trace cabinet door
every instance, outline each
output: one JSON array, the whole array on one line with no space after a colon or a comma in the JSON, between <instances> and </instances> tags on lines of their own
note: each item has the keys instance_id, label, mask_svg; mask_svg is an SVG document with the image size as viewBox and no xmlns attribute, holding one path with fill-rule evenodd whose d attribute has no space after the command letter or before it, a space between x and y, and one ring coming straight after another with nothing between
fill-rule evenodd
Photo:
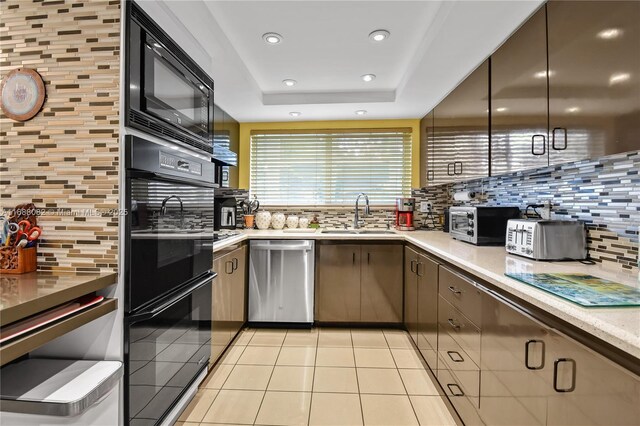
<instances>
[{"instance_id":1,"label":"cabinet door","mask_svg":"<svg viewBox=\"0 0 640 426\"><path fill-rule=\"evenodd\" d=\"M361 316L360 301L360 262L361 257L359 245L321 244L318 250L318 258L316 292L316 320L326 322L353 322L360 321Z\"/></svg>"},{"instance_id":2,"label":"cabinet door","mask_svg":"<svg viewBox=\"0 0 640 426\"><path fill-rule=\"evenodd\" d=\"M418 263L416 270L418 277L417 287L418 299L418 348L431 369L435 371L437 367L438 316L438 264L429 258L421 254L418 259Z\"/></svg>"},{"instance_id":3,"label":"cabinet door","mask_svg":"<svg viewBox=\"0 0 640 426\"><path fill-rule=\"evenodd\" d=\"M443 171L446 175L446 181L465 180L488 176L489 150L489 60L486 60L463 81L439 104L434 108L434 141L435 163L444 165Z\"/></svg>"},{"instance_id":4,"label":"cabinet door","mask_svg":"<svg viewBox=\"0 0 640 426\"><path fill-rule=\"evenodd\" d=\"M549 91L550 135L550 163L555 164L640 149L640 132L638 126L640 119L640 53L640 1L551 1L547 4L548 22Z\"/></svg>"},{"instance_id":5,"label":"cabinet door","mask_svg":"<svg viewBox=\"0 0 640 426\"><path fill-rule=\"evenodd\" d=\"M491 56L491 176L522 170L548 166L547 137L548 116L547 105L546 10L544 5Z\"/></svg>"},{"instance_id":6,"label":"cabinet door","mask_svg":"<svg viewBox=\"0 0 640 426\"><path fill-rule=\"evenodd\" d=\"M389 244L381 245L367 244L361 246L361 291L360 295L361 301L361 321L366 322L393 323L401 323L403 312L403 246L399 244Z\"/></svg>"},{"instance_id":7,"label":"cabinet door","mask_svg":"<svg viewBox=\"0 0 640 426\"><path fill-rule=\"evenodd\" d=\"M246 320L246 300L247 276L246 272L247 266L247 246L243 246L230 253L233 269L233 282L231 290L231 309L230 313L232 329L232 334L235 335L242 327Z\"/></svg>"},{"instance_id":8,"label":"cabinet door","mask_svg":"<svg viewBox=\"0 0 640 426\"><path fill-rule=\"evenodd\" d=\"M418 344L418 277L416 271L419 256L417 252L406 246L404 252L404 324L411 337L416 345Z\"/></svg>"},{"instance_id":9,"label":"cabinet door","mask_svg":"<svg viewBox=\"0 0 640 426\"><path fill-rule=\"evenodd\" d=\"M239 155L240 138L239 134L240 130L240 126L238 122L225 112L225 127L227 127L229 132L229 149ZM225 166L229 174L229 187L234 188L238 188L238 167L229 166Z\"/></svg>"},{"instance_id":10,"label":"cabinet door","mask_svg":"<svg viewBox=\"0 0 640 426\"><path fill-rule=\"evenodd\" d=\"M547 409L547 398L549 394L550 374L552 367L548 352L551 342L551 335L546 327L490 295L484 294L482 304L481 363L481 394L480 415L487 425L546 425Z\"/></svg>"},{"instance_id":11,"label":"cabinet door","mask_svg":"<svg viewBox=\"0 0 640 426\"><path fill-rule=\"evenodd\" d=\"M548 425L638 425L640 417L640 378L567 337L554 333L552 339L549 363L551 367L548 409Z\"/></svg>"},{"instance_id":12,"label":"cabinet door","mask_svg":"<svg viewBox=\"0 0 640 426\"><path fill-rule=\"evenodd\" d=\"M231 309L231 296L233 265L229 255L224 255L214 260L213 270L219 274L213 281L212 308L212 333L211 342L212 348L211 363L214 363L224 351L232 337L229 323L231 318L230 307Z\"/></svg>"},{"instance_id":13,"label":"cabinet door","mask_svg":"<svg viewBox=\"0 0 640 426\"><path fill-rule=\"evenodd\" d=\"M432 110L420 121L421 137L421 170L421 187L423 187L445 183L451 180L447 173L447 164L452 160L446 156L448 155L436 146L434 130L434 111Z\"/></svg>"}]
</instances>

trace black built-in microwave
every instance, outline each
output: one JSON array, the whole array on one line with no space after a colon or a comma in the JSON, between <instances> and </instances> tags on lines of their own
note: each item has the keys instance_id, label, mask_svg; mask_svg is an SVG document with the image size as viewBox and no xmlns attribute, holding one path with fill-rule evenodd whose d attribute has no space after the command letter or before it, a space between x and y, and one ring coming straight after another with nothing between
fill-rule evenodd
<instances>
[{"instance_id":1,"label":"black built-in microwave","mask_svg":"<svg viewBox=\"0 0 640 426\"><path fill-rule=\"evenodd\" d=\"M165 139L188 145L210 155L214 153L213 145L214 141L213 122L214 114L214 82L143 10L132 1L126 1L127 13L125 81L125 125Z\"/></svg>"}]
</instances>

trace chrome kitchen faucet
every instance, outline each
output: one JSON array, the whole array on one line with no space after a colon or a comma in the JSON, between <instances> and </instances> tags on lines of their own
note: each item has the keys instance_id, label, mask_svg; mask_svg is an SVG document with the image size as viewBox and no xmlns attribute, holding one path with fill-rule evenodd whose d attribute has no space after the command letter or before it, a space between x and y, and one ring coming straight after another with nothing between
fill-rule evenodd
<instances>
[{"instance_id":1,"label":"chrome kitchen faucet","mask_svg":"<svg viewBox=\"0 0 640 426\"><path fill-rule=\"evenodd\" d=\"M364 193L359 193L356 199L355 205L354 224L354 229L359 229L362 223L363 226L364 222L365 221L361 221L359 217L359 200L361 196L364 196L365 200L365 206L364 215L366 216L370 214L369 200L368 196Z\"/></svg>"}]
</instances>

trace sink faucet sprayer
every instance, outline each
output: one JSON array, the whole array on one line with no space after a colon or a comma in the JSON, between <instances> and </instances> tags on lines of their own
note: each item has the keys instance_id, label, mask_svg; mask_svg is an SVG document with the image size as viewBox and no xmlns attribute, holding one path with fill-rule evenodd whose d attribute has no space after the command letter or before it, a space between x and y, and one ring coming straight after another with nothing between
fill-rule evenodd
<instances>
[{"instance_id":1,"label":"sink faucet sprayer","mask_svg":"<svg viewBox=\"0 0 640 426\"><path fill-rule=\"evenodd\" d=\"M359 217L359 200L361 196L364 196L365 200L365 206L364 215L366 216L370 214L369 200L368 196L364 193L359 193L356 199L355 207L354 222L354 229L359 229L362 223L363 226L364 222L365 221L361 221Z\"/></svg>"}]
</instances>

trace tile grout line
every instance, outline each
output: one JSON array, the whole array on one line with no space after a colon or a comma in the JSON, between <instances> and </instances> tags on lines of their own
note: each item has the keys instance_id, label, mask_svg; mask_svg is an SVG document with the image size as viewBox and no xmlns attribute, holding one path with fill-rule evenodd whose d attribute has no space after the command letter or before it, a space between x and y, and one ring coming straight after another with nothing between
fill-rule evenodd
<instances>
[{"instance_id":1,"label":"tile grout line","mask_svg":"<svg viewBox=\"0 0 640 426\"><path fill-rule=\"evenodd\" d=\"M393 353L390 349L390 351L394 364L396 367L397 374L399 375L402 383L405 390L405 393L408 400L412 409L413 413L417 423L420 425L420 421L418 417L413 403L406 387L406 385L397 365L397 363L394 357L393 358ZM414 353L415 351L417 349L414 349ZM385 338L386 340L386 336L385 334Z\"/></svg>"},{"instance_id":2,"label":"tile grout line","mask_svg":"<svg viewBox=\"0 0 640 426\"><path fill-rule=\"evenodd\" d=\"M289 330L285 330L285 335L279 348L277 357L273 364L271 373L265 389L258 409L255 415L253 423L255 425L266 396L267 390L272 379L274 370L283 347L286 336Z\"/></svg>"},{"instance_id":3,"label":"tile grout line","mask_svg":"<svg viewBox=\"0 0 640 426\"><path fill-rule=\"evenodd\" d=\"M353 345L353 340L352 331L350 328L349 332L352 348L352 352L354 359L354 369L356 377L356 382L358 389L358 396L360 404L360 408L362 421L362 424L365 425L365 419L363 406L362 401L362 396L360 390L360 386L358 374L358 368L356 362L355 352L355 348Z\"/></svg>"},{"instance_id":4,"label":"tile grout line","mask_svg":"<svg viewBox=\"0 0 640 426\"><path fill-rule=\"evenodd\" d=\"M310 424L312 409L315 380L315 377L317 365L316 366L318 354L318 347L320 331L321 330L317 329L315 352L314 362L313 367L313 373L311 391L310 401L309 408L309 412L307 420L307 425L309 425Z\"/></svg>"}]
</instances>

